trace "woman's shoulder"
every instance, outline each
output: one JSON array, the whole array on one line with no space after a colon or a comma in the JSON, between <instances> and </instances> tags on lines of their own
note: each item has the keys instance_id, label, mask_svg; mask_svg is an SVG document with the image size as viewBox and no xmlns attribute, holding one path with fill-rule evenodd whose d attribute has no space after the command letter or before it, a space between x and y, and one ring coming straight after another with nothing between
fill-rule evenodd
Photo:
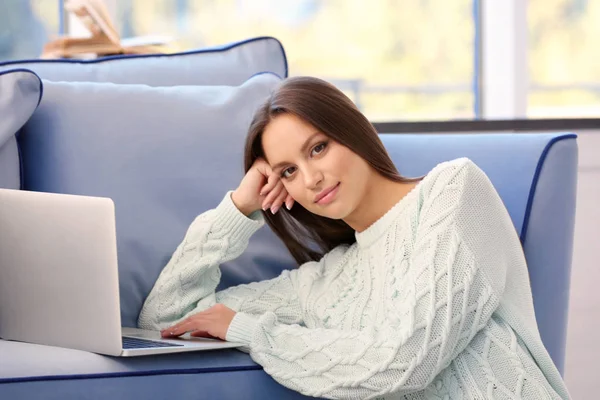
<instances>
[{"instance_id":1,"label":"woman's shoulder","mask_svg":"<svg viewBox=\"0 0 600 400\"><path fill-rule=\"evenodd\" d=\"M436 182L450 179L456 174L479 168L472 160L466 157L462 157L439 163L428 172L423 181L429 181L433 184Z\"/></svg>"},{"instance_id":2,"label":"woman's shoulder","mask_svg":"<svg viewBox=\"0 0 600 400\"><path fill-rule=\"evenodd\" d=\"M439 186L443 187L451 181L461 182L467 179L476 177L485 174L477 164L467 157L463 157L438 163L435 167L431 169L423 179L423 183L426 183L426 186L433 187Z\"/></svg>"},{"instance_id":3,"label":"woman's shoulder","mask_svg":"<svg viewBox=\"0 0 600 400\"><path fill-rule=\"evenodd\" d=\"M436 165L422 180L422 195L426 198L435 198L446 191L450 190L462 193L465 191L470 192L474 189L488 189L493 188L489 179L483 170L477 164L467 157L462 157L455 159L442 162Z\"/></svg>"}]
</instances>

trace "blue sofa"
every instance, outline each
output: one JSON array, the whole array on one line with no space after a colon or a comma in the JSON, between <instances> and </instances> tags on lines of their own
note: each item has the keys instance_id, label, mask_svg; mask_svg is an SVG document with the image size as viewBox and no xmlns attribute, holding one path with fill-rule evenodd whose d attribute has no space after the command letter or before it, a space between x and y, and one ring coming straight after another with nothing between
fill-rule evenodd
<instances>
[{"instance_id":1,"label":"blue sofa","mask_svg":"<svg viewBox=\"0 0 600 400\"><path fill-rule=\"evenodd\" d=\"M217 205L227 189L233 189L243 175L241 158L245 125L258 101L284 76L270 70L237 74L240 79L208 89L202 81L183 88L184 83L148 85L120 83L58 83L45 80L41 104L18 134L21 160L20 175L21 189L112 197L116 205L121 311L123 325L134 326L144 298L195 215ZM380 135L383 142L402 175L421 176L441 161L468 156L488 174L506 205L522 241L530 272L536 315L542 338L559 371L563 372L576 190L577 151L576 135L568 134L520 134ZM244 352L233 350L128 358L115 358L75 350L0 340L0 399L131 398L292 399L305 397L276 383ZM282 269L295 267L292 259L268 227L262 228L253 238L243 256L222 266L223 276L220 288L276 276ZM282 50L276 65L286 58ZM169 66L176 71L178 61ZM42 79L47 71L38 70Z\"/></svg>"}]
</instances>

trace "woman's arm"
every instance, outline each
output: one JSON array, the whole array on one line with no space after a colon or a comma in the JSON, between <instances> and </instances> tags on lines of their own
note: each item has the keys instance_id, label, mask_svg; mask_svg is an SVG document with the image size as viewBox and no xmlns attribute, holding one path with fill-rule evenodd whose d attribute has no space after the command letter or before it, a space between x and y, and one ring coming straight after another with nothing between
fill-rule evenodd
<instances>
[{"instance_id":1,"label":"woman's arm","mask_svg":"<svg viewBox=\"0 0 600 400\"><path fill-rule=\"evenodd\" d=\"M408 311L398 327L385 323L358 331L346 331L334 329L310 329L297 325L283 325L273 312L259 317L244 313L237 313L229 328L226 339L245 343L249 346L251 357L281 384L307 395L330 398L371 398L389 393L406 394L422 390L463 350L479 330L483 328L498 305L504 289L505 272L513 250L514 229L502 202L485 175L470 161L443 173L436 180L430 197L424 199L415 245L406 276L414 280L406 286L409 295L404 298L403 308ZM384 300L397 306L392 298ZM440 192L434 193L437 184Z\"/></svg>"},{"instance_id":2,"label":"woman's arm","mask_svg":"<svg viewBox=\"0 0 600 400\"><path fill-rule=\"evenodd\" d=\"M221 278L220 264L238 257L246 248L251 235L265 223L258 212L254 218L249 218L239 211L231 199L231 193L228 193L216 209L205 212L196 218L189 228L183 241L178 247L156 281L152 290L146 299L138 320L138 327L148 329L159 330L167 327L191 315L209 308L217 303L222 303L237 311L242 310L251 313L273 312L285 322L296 323L301 320L296 296L292 286L293 272L285 271L275 279L232 288L216 293L215 290Z\"/></svg>"}]
</instances>

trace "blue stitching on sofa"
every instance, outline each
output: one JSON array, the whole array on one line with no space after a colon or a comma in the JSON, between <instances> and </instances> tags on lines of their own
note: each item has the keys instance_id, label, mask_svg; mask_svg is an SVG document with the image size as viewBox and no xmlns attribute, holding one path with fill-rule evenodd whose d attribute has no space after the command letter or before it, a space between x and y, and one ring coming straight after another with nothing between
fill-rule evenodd
<instances>
[{"instance_id":1,"label":"blue stitching on sofa","mask_svg":"<svg viewBox=\"0 0 600 400\"><path fill-rule=\"evenodd\" d=\"M22 154L22 150L18 139L21 129L14 134L17 144L17 153L19 161L19 189L23 190L24 184L24 177L23 170L24 166ZM17 68L4 71L0 71L0 76L11 73L20 72L25 72L30 73L37 77L40 85L40 91L38 101L36 108L38 107L41 102L43 95L43 90L44 88L42 80L37 73L31 70L23 68Z\"/></svg>"},{"instance_id":2,"label":"blue stitching on sofa","mask_svg":"<svg viewBox=\"0 0 600 400\"><path fill-rule=\"evenodd\" d=\"M22 151L18 138L20 131L20 129L15 135L16 140L17 144L17 152L19 160L19 190L23 190L24 186L24 165Z\"/></svg>"},{"instance_id":3,"label":"blue stitching on sofa","mask_svg":"<svg viewBox=\"0 0 600 400\"><path fill-rule=\"evenodd\" d=\"M289 72L287 56L282 44L277 38L269 36L261 36L220 46L210 48L174 53L150 54L122 55L108 56L90 60L55 59L42 59L24 60L8 61L0 63L0 67L17 64L32 63L38 63L42 64L47 63L62 63L89 64L100 63L115 60L136 58L169 57L190 55L215 52L223 52L248 43L269 39L275 40L278 44L283 55L285 72L285 77L287 77Z\"/></svg>"},{"instance_id":4,"label":"blue stitching on sofa","mask_svg":"<svg viewBox=\"0 0 600 400\"><path fill-rule=\"evenodd\" d=\"M552 138L546 145L541 154L537 164L529 194L524 217L520 238L522 246L524 246L527 232L528 224L539 177L547 155L553 145L561 140L570 139L577 139L577 134L570 133Z\"/></svg>"},{"instance_id":5,"label":"blue stitching on sofa","mask_svg":"<svg viewBox=\"0 0 600 400\"><path fill-rule=\"evenodd\" d=\"M263 368L258 365L255 366L237 367L203 368L173 369L141 371L135 371L108 373L87 374L75 375L55 375L28 377L6 378L0 378L0 384L47 381L75 380L88 379L117 378L124 377L147 376L194 374L220 372L231 372L255 370L262 370Z\"/></svg>"}]
</instances>

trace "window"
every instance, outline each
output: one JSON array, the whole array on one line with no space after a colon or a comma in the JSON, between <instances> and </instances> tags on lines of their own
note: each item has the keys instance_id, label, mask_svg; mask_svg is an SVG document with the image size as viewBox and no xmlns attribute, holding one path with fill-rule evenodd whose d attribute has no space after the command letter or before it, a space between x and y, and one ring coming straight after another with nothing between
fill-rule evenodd
<instances>
[{"instance_id":1,"label":"window","mask_svg":"<svg viewBox=\"0 0 600 400\"><path fill-rule=\"evenodd\" d=\"M600 36L600 1L594 0L530 0L528 9L529 29L529 54L530 86L528 100L528 114L529 118L600 117L600 56L598 50L598 40Z\"/></svg>"},{"instance_id":2,"label":"window","mask_svg":"<svg viewBox=\"0 0 600 400\"><path fill-rule=\"evenodd\" d=\"M372 121L475 119L475 33L474 8L480 0L288 0L105 0L116 13L116 24L122 37L142 35L167 35L175 38L168 51L180 51L237 41L254 36L274 36L281 40L287 52L291 75L313 75L329 80L346 92ZM600 117L600 61L595 43L600 34L600 0L529 0L527 8L529 32L528 42L529 84L526 115L531 118ZM62 0L1 0L0 5L0 61L38 58L45 43L62 31Z\"/></svg>"},{"instance_id":3,"label":"window","mask_svg":"<svg viewBox=\"0 0 600 400\"><path fill-rule=\"evenodd\" d=\"M474 114L473 71L474 41L473 0L412 0L408 1L382 0L251 0L118 0L117 5L117 25L122 37L142 35L167 35L176 38L170 50L181 50L222 44L255 36L273 36L281 40L286 50L291 75L315 75L330 81L346 92L372 121L472 119Z\"/></svg>"},{"instance_id":4,"label":"window","mask_svg":"<svg viewBox=\"0 0 600 400\"><path fill-rule=\"evenodd\" d=\"M41 54L44 44L53 36L59 33L60 15L59 11L62 6L62 1L54 0L1 0L0 5L0 61L37 58Z\"/></svg>"}]
</instances>

